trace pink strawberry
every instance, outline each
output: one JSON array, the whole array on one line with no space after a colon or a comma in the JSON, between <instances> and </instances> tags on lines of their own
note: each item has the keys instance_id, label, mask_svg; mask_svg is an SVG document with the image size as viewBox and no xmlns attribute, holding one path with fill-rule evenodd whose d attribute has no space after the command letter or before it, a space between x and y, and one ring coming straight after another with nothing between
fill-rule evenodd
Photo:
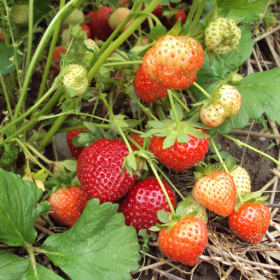
<instances>
[{"instance_id":1,"label":"pink strawberry","mask_svg":"<svg viewBox=\"0 0 280 280\"><path fill-rule=\"evenodd\" d=\"M157 217L157 210L163 210L168 212L170 211L168 203L162 190L156 178L147 178L133 185L129 191L126 196L120 203L119 212L123 213L125 217L125 221L127 225L131 225L135 227L138 232L141 229L148 229L156 224L156 223L161 224L161 223ZM167 192L172 204L175 209L176 207L176 198L174 192L171 188L166 182L162 180L162 182Z\"/></svg>"},{"instance_id":2,"label":"pink strawberry","mask_svg":"<svg viewBox=\"0 0 280 280\"><path fill-rule=\"evenodd\" d=\"M86 192L78 186L75 186L67 188L63 191L60 187L56 192L52 193L48 199L50 206L50 214L54 219L67 226L72 227L81 215L89 200L89 198Z\"/></svg>"},{"instance_id":3,"label":"pink strawberry","mask_svg":"<svg viewBox=\"0 0 280 280\"><path fill-rule=\"evenodd\" d=\"M129 155L128 149L125 143L119 139L112 140L105 138L97 140L83 150L78 159L77 164L77 175L82 187L88 194L92 198L99 198L100 203L109 202L114 202L126 193L130 189L137 177L134 173L132 178L125 168L123 174L121 174L121 170L125 157Z\"/></svg>"}]
</instances>

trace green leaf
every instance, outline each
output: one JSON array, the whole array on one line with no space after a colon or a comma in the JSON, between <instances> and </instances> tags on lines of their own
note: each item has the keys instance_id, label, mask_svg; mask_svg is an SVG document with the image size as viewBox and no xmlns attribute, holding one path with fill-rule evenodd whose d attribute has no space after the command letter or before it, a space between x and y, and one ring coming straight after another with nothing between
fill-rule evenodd
<instances>
[{"instance_id":1,"label":"green leaf","mask_svg":"<svg viewBox=\"0 0 280 280\"><path fill-rule=\"evenodd\" d=\"M77 90L76 90L72 88L65 88L66 94L67 92L71 99L72 98L76 96L78 96L78 94Z\"/></svg>"},{"instance_id":2,"label":"green leaf","mask_svg":"<svg viewBox=\"0 0 280 280\"><path fill-rule=\"evenodd\" d=\"M93 133L97 132L96 131L96 128L94 124L89 122L83 122L83 123L89 130L90 131Z\"/></svg>"},{"instance_id":3,"label":"green leaf","mask_svg":"<svg viewBox=\"0 0 280 280\"><path fill-rule=\"evenodd\" d=\"M164 140L162 149L166 149L174 145L177 137L178 136L178 132L174 131L172 131L169 135L168 134Z\"/></svg>"},{"instance_id":4,"label":"green leaf","mask_svg":"<svg viewBox=\"0 0 280 280\"><path fill-rule=\"evenodd\" d=\"M14 63L10 61L10 59L8 58L14 57L14 49L12 48L8 48L5 44L1 43L0 44L0 54L1 52L0 59L0 75L4 76L5 75L12 72L16 69L15 62L16 60L18 65L21 63L22 59L23 58L19 55L17 55L17 59L15 60L14 58Z\"/></svg>"},{"instance_id":5,"label":"green leaf","mask_svg":"<svg viewBox=\"0 0 280 280\"><path fill-rule=\"evenodd\" d=\"M156 41L161 38L167 34L167 30L163 25L157 24L155 28L154 26L151 30L150 35L152 39Z\"/></svg>"},{"instance_id":6,"label":"green leaf","mask_svg":"<svg viewBox=\"0 0 280 280\"><path fill-rule=\"evenodd\" d=\"M221 9L222 9L226 7L230 7L230 11L227 15L228 18L234 18L238 17L243 16L245 22L252 22L258 20L259 20L259 14L264 13L265 9L266 9L267 1L265 0L256 0L252 1L244 0L234 0L236 1L228 0L217 0L218 12L219 13Z\"/></svg>"},{"instance_id":7,"label":"green leaf","mask_svg":"<svg viewBox=\"0 0 280 280\"><path fill-rule=\"evenodd\" d=\"M46 213L49 211L50 211L50 206L48 201L44 201L42 202L37 204L36 210L37 214L36 218L37 218Z\"/></svg>"},{"instance_id":8,"label":"green leaf","mask_svg":"<svg viewBox=\"0 0 280 280\"><path fill-rule=\"evenodd\" d=\"M157 212L157 216L159 220L163 223L164 223L164 224L169 222L169 214L166 212L162 210L158 210Z\"/></svg>"},{"instance_id":9,"label":"green leaf","mask_svg":"<svg viewBox=\"0 0 280 280\"><path fill-rule=\"evenodd\" d=\"M116 137L111 129L110 129L106 132L105 137L106 138L107 138L111 140L117 139L116 138Z\"/></svg>"},{"instance_id":10,"label":"green leaf","mask_svg":"<svg viewBox=\"0 0 280 280\"><path fill-rule=\"evenodd\" d=\"M122 213L117 213L118 208L118 204L106 203L99 205L99 199L91 199L88 203L83 213L73 227L63 233L49 236L40 249L47 251L47 255L55 265L60 267L72 280L88 279L95 280L105 279L112 280L118 279L131 280L130 272L138 270L139 266L138 262L140 259L139 251L140 249L135 228L131 226L126 226L124 222L124 217Z\"/></svg>"},{"instance_id":11,"label":"green leaf","mask_svg":"<svg viewBox=\"0 0 280 280\"><path fill-rule=\"evenodd\" d=\"M183 112L180 105L177 103L174 104L175 106L176 113L177 115L180 122L183 118ZM175 118L173 110L171 108L170 113L171 120L172 119L175 123Z\"/></svg>"},{"instance_id":12,"label":"green leaf","mask_svg":"<svg viewBox=\"0 0 280 280\"><path fill-rule=\"evenodd\" d=\"M145 46L135 46L137 47L134 47L129 51L133 53L138 53L143 51L149 47Z\"/></svg>"},{"instance_id":13,"label":"green leaf","mask_svg":"<svg viewBox=\"0 0 280 280\"><path fill-rule=\"evenodd\" d=\"M34 225L37 215L35 206L37 202L42 195L42 191L38 189L34 183L20 179L16 174L0 169L0 222L1 226L0 231L0 241L10 246L22 246L27 244L31 244L34 242L37 235Z\"/></svg>"},{"instance_id":14,"label":"green leaf","mask_svg":"<svg viewBox=\"0 0 280 280\"><path fill-rule=\"evenodd\" d=\"M153 128L162 129L160 128L165 128L169 125L160 121L148 121L148 125L149 125Z\"/></svg>"},{"instance_id":15,"label":"green leaf","mask_svg":"<svg viewBox=\"0 0 280 280\"><path fill-rule=\"evenodd\" d=\"M77 161L75 160L69 159L67 159L65 160L59 163L68 170L71 171L76 171Z\"/></svg>"},{"instance_id":16,"label":"green leaf","mask_svg":"<svg viewBox=\"0 0 280 280\"><path fill-rule=\"evenodd\" d=\"M181 29L180 34L179 32L179 36L184 36L188 35L191 24L189 21L186 21L186 22Z\"/></svg>"},{"instance_id":17,"label":"green leaf","mask_svg":"<svg viewBox=\"0 0 280 280\"><path fill-rule=\"evenodd\" d=\"M175 24L169 31L167 34L168 35L178 36L181 30L181 18L179 18L179 19Z\"/></svg>"}]
</instances>

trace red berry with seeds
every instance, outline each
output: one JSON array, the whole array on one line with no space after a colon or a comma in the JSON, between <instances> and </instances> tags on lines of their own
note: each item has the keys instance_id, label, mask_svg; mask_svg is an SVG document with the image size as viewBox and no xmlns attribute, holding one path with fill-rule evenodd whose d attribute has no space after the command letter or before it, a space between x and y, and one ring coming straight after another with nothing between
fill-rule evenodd
<instances>
[{"instance_id":1,"label":"red berry with seeds","mask_svg":"<svg viewBox=\"0 0 280 280\"><path fill-rule=\"evenodd\" d=\"M259 243L262 240L263 236L268 229L270 222L271 217L269 209L265 204L259 203L250 202L246 202L236 211L235 211L228 217L230 230L236 236L250 243L255 244Z\"/></svg>"},{"instance_id":2,"label":"red berry with seeds","mask_svg":"<svg viewBox=\"0 0 280 280\"><path fill-rule=\"evenodd\" d=\"M123 141L116 139L112 140L104 138L97 140L83 150L78 159L77 164L77 176L83 188L91 198L99 198L100 203L109 202L114 202L125 194L130 189L137 177L134 173L132 178L125 168L123 174L121 174L121 170L125 157L130 154L126 145Z\"/></svg>"},{"instance_id":3,"label":"red berry with seeds","mask_svg":"<svg viewBox=\"0 0 280 280\"><path fill-rule=\"evenodd\" d=\"M189 37L166 35L157 41L154 47L148 50L143 59L143 70L150 78L166 88L183 89L189 86L195 82L197 71L202 67L204 59L204 52L200 43L194 39Z\"/></svg>"},{"instance_id":4,"label":"red berry with seeds","mask_svg":"<svg viewBox=\"0 0 280 280\"><path fill-rule=\"evenodd\" d=\"M168 95L167 90L167 89L163 87L159 84L149 78L147 74L145 74L141 66L139 70L137 72L135 78L135 91L137 96L143 100L150 103L155 101Z\"/></svg>"},{"instance_id":5,"label":"red berry with seeds","mask_svg":"<svg viewBox=\"0 0 280 280\"><path fill-rule=\"evenodd\" d=\"M143 147L145 138L141 137L141 135L136 133L132 133L131 136L132 139L136 142L142 147Z\"/></svg>"},{"instance_id":6,"label":"red berry with seeds","mask_svg":"<svg viewBox=\"0 0 280 280\"><path fill-rule=\"evenodd\" d=\"M89 198L86 192L79 186L75 186L63 189L59 188L56 192L52 193L48 199L50 206L50 214L54 219L67 226L72 227L79 218L87 204Z\"/></svg>"},{"instance_id":7,"label":"red berry with seeds","mask_svg":"<svg viewBox=\"0 0 280 280\"><path fill-rule=\"evenodd\" d=\"M74 146L72 142L74 140L72 139L78 136L78 135L84 131L88 131L88 129L77 129L79 130L75 130L69 131L67 132L66 137L67 143L71 153L72 157L76 158L77 159L84 148L83 146L79 146L79 147Z\"/></svg>"},{"instance_id":8,"label":"red berry with seeds","mask_svg":"<svg viewBox=\"0 0 280 280\"><path fill-rule=\"evenodd\" d=\"M129 191L124 199L120 202L119 212L124 213L126 225L131 225L135 227L138 232L141 229L148 229L156 224L156 223L161 224L161 223L157 217L157 210L163 210L170 213L170 209L167 201L159 183L156 178L148 178L136 183ZM166 182L162 180L162 182L167 193L174 208L176 208L176 198L174 192L171 188Z\"/></svg>"}]
</instances>

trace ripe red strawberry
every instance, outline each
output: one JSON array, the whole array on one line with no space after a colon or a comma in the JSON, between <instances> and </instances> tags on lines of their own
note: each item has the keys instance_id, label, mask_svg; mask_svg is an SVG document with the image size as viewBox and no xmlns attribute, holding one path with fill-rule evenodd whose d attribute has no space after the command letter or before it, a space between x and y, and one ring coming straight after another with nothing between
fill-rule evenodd
<instances>
[{"instance_id":1,"label":"ripe red strawberry","mask_svg":"<svg viewBox=\"0 0 280 280\"><path fill-rule=\"evenodd\" d=\"M231 175L225 172L221 171L215 171L212 175L202 177L202 178L198 179L194 186L192 194L196 201L203 205L208 209L214 212L219 215L226 217L230 215L234 210L236 199L236 190L235 186L234 181Z\"/></svg>"},{"instance_id":2,"label":"ripe red strawberry","mask_svg":"<svg viewBox=\"0 0 280 280\"><path fill-rule=\"evenodd\" d=\"M236 236L250 243L255 244L261 241L263 236L268 229L271 217L269 209L266 205L261 203L245 202L239 209L238 211L234 212L228 217L230 230Z\"/></svg>"},{"instance_id":3,"label":"ripe red strawberry","mask_svg":"<svg viewBox=\"0 0 280 280\"><path fill-rule=\"evenodd\" d=\"M66 53L66 51L62 46L59 46L55 47L53 55L52 61L55 61L61 59L61 53ZM60 73L60 67L58 66L52 66L52 68L55 72ZM57 64L59 64L58 62Z\"/></svg>"},{"instance_id":4,"label":"ripe red strawberry","mask_svg":"<svg viewBox=\"0 0 280 280\"><path fill-rule=\"evenodd\" d=\"M113 31L109 25L109 18L110 16L114 11L109 7L104 6L99 10L95 12L91 12L87 15L85 16L90 18L90 22L88 24L89 28L90 26L91 34L91 38L94 40L96 38L103 41L111 35Z\"/></svg>"},{"instance_id":5,"label":"ripe red strawberry","mask_svg":"<svg viewBox=\"0 0 280 280\"><path fill-rule=\"evenodd\" d=\"M71 153L72 157L76 158L77 159L84 148L83 146L79 146L79 147L74 146L72 142L73 138L77 137L80 133L84 131L88 131L88 129L78 129L76 130L68 131L66 135L66 137L67 143Z\"/></svg>"},{"instance_id":6,"label":"ripe red strawberry","mask_svg":"<svg viewBox=\"0 0 280 280\"><path fill-rule=\"evenodd\" d=\"M174 16L174 20L173 21L169 20L168 21L170 25L174 26L177 22L179 19L180 17L181 19L181 25L183 25L186 21L186 15L185 10L184 12L181 8Z\"/></svg>"},{"instance_id":7,"label":"ripe red strawberry","mask_svg":"<svg viewBox=\"0 0 280 280\"><path fill-rule=\"evenodd\" d=\"M162 5L158 5L152 13L157 17L160 18L161 17L163 13L162 8L163 6Z\"/></svg>"},{"instance_id":8,"label":"ripe red strawberry","mask_svg":"<svg viewBox=\"0 0 280 280\"><path fill-rule=\"evenodd\" d=\"M83 188L91 198L99 198L100 203L109 202L114 202L126 193L130 189L137 177L134 173L132 178L125 168L121 176L121 170L125 157L130 154L126 145L123 141L117 139L113 140L105 138L97 140L83 150L78 159L77 164L77 176Z\"/></svg>"},{"instance_id":9,"label":"ripe red strawberry","mask_svg":"<svg viewBox=\"0 0 280 280\"><path fill-rule=\"evenodd\" d=\"M241 96L237 89L232 86L228 85L224 85L217 91L221 96L221 97L213 100L209 106L201 105L199 109L200 117L203 123L211 127L215 127L226 121L234 116L239 110L241 106Z\"/></svg>"},{"instance_id":10,"label":"ripe red strawberry","mask_svg":"<svg viewBox=\"0 0 280 280\"><path fill-rule=\"evenodd\" d=\"M131 136L132 139L136 142L142 147L143 147L145 138L141 137L140 134L134 133L132 133Z\"/></svg>"},{"instance_id":11,"label":"ripe red strawberry","mask_svg":"<svg viewBox=\"0 0 280 280\"><path fill-rule=\"evenodd\" d=\"M169 148L165 149L162 148L165 137L161 137L153 136L150 142L150 149L155 155L159 160L162 163L177 172L181 172L186 170L190 168L202 160L208 149L209 143L209 138L201 139L194 136L188 134L190 138L189 143L180 143L176 140L174 145ZM202 128L201 130L205 135L206 133Z\"/></svg>"},{"instance_id":12,"label":"ripe red strawberry","mask_svg":"<svg viewBox=\"0 0 280 280\"><path fill-rule=\"evenodd\" d=\"M167 89L163 87L159 84L149 78L148 75L143 72L142 65L137 72L135 78L135 91L137 96L145 101L150 103L155 101L168 95L167 90Z\"/></svg>"},{"instance_id":13,"label":"ripe red strawberry","mask_svg":"<svg viewBox=\"0 0 280 280\"><path fill-rule=\"evenodd\" d=\"M186 217L181 220L174 225L169 232L167 232L168 228L163 228L160 232L158 238L158 243L159 247L164 254L175 261L179 261L186 265L193 265L197 263L200 255L203 251L206 245L207 241L207 230L206 226L203 221L195 217Z\"/></svg>"},{"instance_id":14,"label":"ripe red strawberry","mask_svg":"<svg viewBox=\"0 0 280 280\"><path fill-rule=\"evenodd\" d=\"M81 215L89 200L89 198L86 192L78 186L74 186L65 189L64 192L61 187L56 192L52 193L48 199L50 206L50 214L54 219L67 226L72 227Z\"/></svg>"},{"instance_id":15,"label":"ripe red strawberry","mask_svg":"<svg viewBox=\"0 0 280 280\"><path fill-rule=\"evenodd\" d=\"M137 232L141 229L148 229L156 224L156 223L161 224L161 223L157 217L157 210L163 210L169 213L170 209L168 203L162 190L156 178L148 178L136 183L129 191L124 199L120 202L119 211L123 213L125 217L125 221L126 225L130 225L136 228ZM167 192L172 204L175 209L176 207L176 198L174 192L171 188L166 182L162 180L162 182Z\"/></svg>"},{"instance_id":16,"label":"ripe red strawberry","mask_svg":"<svg viewBox=\"0 0 280 280\"><path fill-rule=\"evenodd\" d=\"M110 27L114 30L121 24L128 15L130 12L130 10L128 8L122 7L120 8L119 8L111 15L109 19L109 23ZM133 19L132 19L119 31L122 32L133 22Z\"/></svg>"},{"instance_id":17,"label":"ripe red strawberry","mask_svg":"<svg viewBox=\"0 0 280 280\"><path fill-rule=\"evenodd\" d=\"M166 88L183 89L195 82L196 78L196 74L203 64L204 58L204 52L200 43L194 39L189 37L166 35L157 41L154 47L148 50L143 59L143 70L150 78Z\"/></svg>"},{"instance_id":18,"label":"ripe red strawberry","mask_svg":"<svg viewBox=\"0 0 280 280\"><path fill-rule=\"evenodd\" d=\"M91 37L91 31L89 26L85 24L82 25L82 30L87 31L87 38L90 39Z\"/></svg>"}]
</instances>

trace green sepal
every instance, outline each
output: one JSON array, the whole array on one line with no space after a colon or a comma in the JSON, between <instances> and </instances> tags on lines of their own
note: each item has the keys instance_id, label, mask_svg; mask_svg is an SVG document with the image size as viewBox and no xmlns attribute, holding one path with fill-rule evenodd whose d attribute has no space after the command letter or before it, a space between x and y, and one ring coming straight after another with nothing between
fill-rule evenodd
<instances>
[{"instance_id":1,"label":"green sepal","mask_svg":"<svg viewBox=\"0 0 280 280\"><path fill-rule=\"evenodd\" d=\"M189 32L191 24L190 21L186 21L184 25L183 25L179 34L179 36L187 36Z\"/></svg>"},{"instance_id":2,"label":"green sepal","mask_svg":"<svg viewBox=\"0 0 280 280\"><path fill-rule=\"evenodd\" d=\"M169 214L166 212L162 210L158 210L157 212L157 216L160 221L164 224L169 222Z\"/></svg>"},{"instance_id":3,"label":"green sepal","mask_svg":"<svg viewBox=\"0 0 280 280\"><path fill-rule=\"evenodd\" d=\"M184 216L187 217L195 217L198 213L198 207L195 207L194 210L186 215Z\"/></svg>"},{"instance_id":4,"label":"green sepal","mask_svg":"<svg viewBox=\"0 0 280 280\"><path fill-rule=\"evenodd\" d=\"M175 213L180 217L184 217L185 215L185 208L181 205L179 205L176 210Z\"/></svg>"},{"instance_id":5,"label":"green sepal","mask_svg":"<svg viewBox=\"0 0 280 280\"><path fill-rule=\"evenodd\" d=\"M158 232L162 229L156 226L154 226L148 229L151 231L152 231Z\"/></svg>"},{"instance_id":6,"label":"green sepal","mask_svg":"<svg viewBox=\"0 0 280 280\"><path fill-rule=\"evenodd\" d=\"M206 50L208 55L209 61L209 67L211 67L215 59L216 55L217 54L213 52L208 50L209 49Z\"/></svg>"},{"instance_id":7,"label":"green sepal","mask_svg":"<svg viewBox=\"0 0 280 280\"><path fill-rule=\"evenodd\" d=\"M168 35L178 36L180 34L182 26L181 23L181 18L179 18L179 19L175 24L169 31L167 34Z\"/></svg>"},{"instance_id":8,"label":"green sepal","mask_svg":"<svg viewBox=\"0 0 280 280\"><path fill-rule=\"evenodd\" d=\"M238 199L234 209L236 213L242 205L247 202L257 203L260 204L264 204L267 199L268 199L269 195L263 196L262 198L262 191L258 191L256 192L250 192L246 193L240 198L242 199L241 203L239 199Z\"/></svg>"},{"instance_id":9,"label":"green sepal","mask_svg":"<svg viewBox=\"0 0 280 280\"><path fill-rule=\"evenodd\" d=\"M174 104L175 106L176 113L177 115L180 122L183 118L183 112L180 105L177 103ZM173 110L171 108L170 112L170 116L173 122L174 121L175 123L175 118Z\"/></svg>"},{"instance_id":10,"label":"green sepal","mask_svg":"<svg viewBox=\"0 0 280 280\"><path fill-rule=\"evenodd\" d=\"M178 136L178 132L177 131L173 131L169 133L164 140L162 149L165 149L169 148L174 145Z\"/></svg>"},{"instance_id":11,"label":"green sepal","mask_svg":"<svg viewBox=\"0 0 280 280\"><path fill-rule=\"evenodd\" d=\"M151 29L150 35L152 39L156 41L161 38L167 34L167 29L162 25L157 23L156 26Z\"/></svg>"}]
</instances>

